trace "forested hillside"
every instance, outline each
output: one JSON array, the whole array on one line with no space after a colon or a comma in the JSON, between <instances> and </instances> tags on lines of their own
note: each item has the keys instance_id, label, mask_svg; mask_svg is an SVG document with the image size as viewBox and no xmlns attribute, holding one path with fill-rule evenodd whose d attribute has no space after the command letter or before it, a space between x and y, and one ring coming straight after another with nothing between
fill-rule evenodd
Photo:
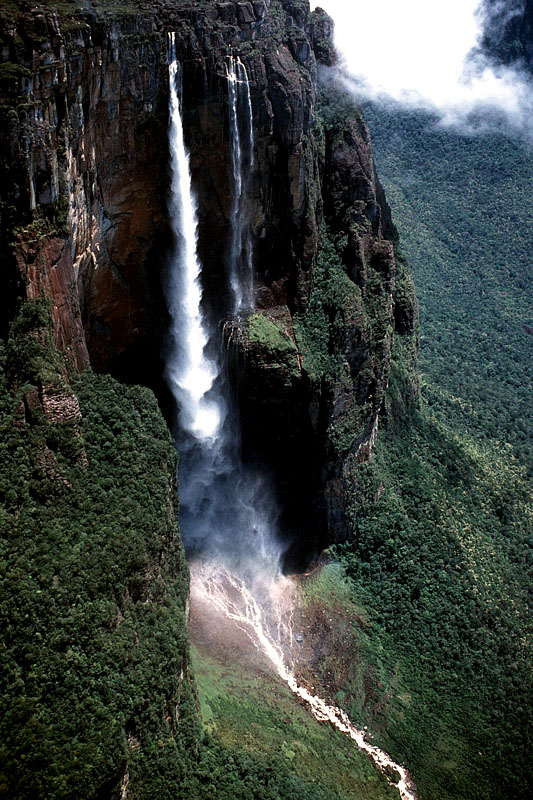
<instances>
[{"instance_id":1,"label":"forested hillside","mask_svg":"<svg viewBox=\"0 0 533 800\"><path fill-rule=\"evenodd\" d=\"M185 624L188 574L177 526L175 491L176 454L152 393L142 387L122 387L109 376L97 376L89 371L69 381L51 335L51 302L24 303L5 342L0 343L0 622L2 630L0 792L11 798L91 797L133 783L138 797L155 797L161 790L159 773L166 774L165 783L175 788L191 781L191 758L197 750L199 733Z\"/></svg>"},{"instance_id":2,"label":"forested hillside","mask_svg":"<svg viewBox=\"0 0 533 800\"><path fill-rule=\"evenodd\" d=\"M319 84L335 62L332 20L305 0L45 2L5 2L0 12L1 217L0 346L0 797L5 800L384 800L396 796L400 776L417 800L523 800L531 796L531 629L527 614L533 545L531 230L533 218L531 147L500 134L469 136L439 127L429 115L358 106L337 86ZM178 507L192 577L178 530Z\"/></svg>"},{"instance_id":3,"label":"forested hillside","mask_svg":"<svg viewBox=\"0 0 533 800\"><path fill-rule=\"evenodd\" d=\"M432 117L407 113L388 114L370 105L364 108L372 129L376 162L401 238L402 246L414 271L421 312L420 368L428 383L432 404L442 408L443 417L499 449L512 445L508 460L514 455L530 474L533 468L531 387L533 376L533 316L532 197L533 166L530 148L502 135L463 136L455 132L439 129Z\"/></svg>"},{"instance_id":4,"label":"forested hillside","mask_svg":"<svg viewBox=\"0 0 533 800\"><path fill-rule=\"evenodd\" d=\"M372 132L377 165L401 238L401 246L412 267L420 303L421 404L411 421L394 432L385 429L378 438L377 456L354 488L354 539L336 549L353 581L353 594L370 610L368 649L384 682L383 706L375 715L385 742L397 755L402 753L416 774L421 797L455 798L528 797L528 746L531 730L531 632L526 611L531 578L532 513L531 450L532 309L531 228L533 205L531 194L532 165L529 147L499 135L472 137L437 128L434 119L422 114L388 112L368 104L364 110Z\"/></svg>"}]
</instances>

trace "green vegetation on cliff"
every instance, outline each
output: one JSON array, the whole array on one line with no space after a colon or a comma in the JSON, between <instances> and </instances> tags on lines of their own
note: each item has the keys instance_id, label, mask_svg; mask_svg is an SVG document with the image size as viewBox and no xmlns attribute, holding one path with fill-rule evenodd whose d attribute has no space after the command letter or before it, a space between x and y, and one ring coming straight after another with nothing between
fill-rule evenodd
<instances>
[{"instance_id":1,"label":"green vegetation on cliff","mask_svg":"<svg viewBox=\"0 0 533 800\"><path fill-rule=\"evenodd\" d=\"M1 352L0 421L0 516L1 700L0 791L5 798L40 798L91 797L129 777L137 797L178 797L187 781L197 741L197 713L188 664L185 616L188 576L177 528L175 501L176 455L152 394L144 388L119 386L112 378L86 373L69 386L62 370L62 360L51 342L49 306L29 303L23 307Z\"/></svg>"},{"instance_id":2,"label":"green vegetation on cliff","mask_svg":"<svg viewBox=\"0 0 533 800\"><path fill-rule=\"evenodd\" d=\"M305 368L313 380L325 379L331 382L340 377L343 364L342 342L348 323L355 321L362 327L368 328L368 321L365 317L362 297L360 289L345 273L340 255L331 235L324 224L321 233L320 247L316 266L313 273L312 289L305 315L296 319L296 328L299 334L300 346L305 357Z\"/></svg>"},{"instance_id":3,"label":"green vegetation on cliff","mask_svg":"<svg viewBox=\"0 0 533 800\"><path fill-rule=\"evenodd\" d=\"M350 579L351 595L364 610L366 621L363 638L373 691L360 693L358 678L349 683L345 703L357 721L367 721L382 746L412 769L421 798L449 800L530 797L529 758L533 710L531 684L531 630L528 613L533 535L531 467L531 317L530 223L533 207L527 189L531 182L531 157L525 148L502 137L472 138L433 128L429 118L369 108L366 113L373 135L377 163L407 255L414 272L421 308L420 362L423 376L421 406L402 424L381 430L373 459L353 472L350 509L352 536L333 550ZM388 396L399 404L402 380L394 366ZM403 370L401 352L392 359Z\"/></svg>"}]
</instances>

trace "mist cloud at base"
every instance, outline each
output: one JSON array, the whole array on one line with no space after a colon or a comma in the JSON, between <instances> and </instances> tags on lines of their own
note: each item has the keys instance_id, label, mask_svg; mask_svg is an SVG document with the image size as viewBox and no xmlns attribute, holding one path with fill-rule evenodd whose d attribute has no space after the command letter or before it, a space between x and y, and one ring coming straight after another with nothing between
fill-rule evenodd
<instances>
[{"instance_id":1,"label":"mist cloud at base","mask_svg":"<svg viewBox=\"0 0 533 800\"><path fill-rule=\"evenodd\" d=\"M488 130L498 130L523 136L533 142L533 84L531 75L520 62L509 65L497 64L480 45L487 14L491 13L490 25L495 25L494 3L480 5L479 0L448 0L444 3L433 3L426 0L384 0L371 4L364 0L321 0L320 5L335 21L335 43L341 58L341 67L347 87L359 97L407 108L425 110L437 114L441 124L472 133ZM509 15L520 13L523 8L522 0L513 0L506 7L506 14L501 16L502 24L509 21Z\"/></svg>"}]
</instances>

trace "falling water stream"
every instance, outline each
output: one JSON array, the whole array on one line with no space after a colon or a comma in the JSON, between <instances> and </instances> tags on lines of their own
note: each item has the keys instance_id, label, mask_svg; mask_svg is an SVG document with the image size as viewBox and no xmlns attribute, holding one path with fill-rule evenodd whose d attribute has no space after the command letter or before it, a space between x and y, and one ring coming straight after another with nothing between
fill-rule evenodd
<instances>
[{"instance_id":1,"label":"falling water stream","mask_svg":"<svg viewBox=\"0 0 533 800\"><path fill-rule=\"evenodd\" d=\"M365 740L365 732L355 727L345 712L340 708L333 706L298 683L292 667L287 664L285 653L287 645L292 645L294 636L292 622L294 591L290 578L282 577L273 582L264 579L259 587L250 588L241 578L229 572L204 565L195 565L191 590L193 599L207 603L241 628L251 640L255 647L262 651L274 667L278 675L288 686L310 709L315 718L321 722L327 722L352 739L358 748L368 754L378 769L383 772L388 782L397 789L402 800L417 800L416 788L407 770L393 761L386 752ZM398 774L397 782L391 777L390 770Z\"/></svg>"},{"instance_id":2,"label":"falling water stream","mask_svg":"<svg viewBox=\"0 0 533 800\"><path fill-rule=\"evenodd\" d=\"M201 306L200 265L197 254L197 224L196 205L192 192L188 157L185 149L178 91L181 80L181 70L176 58L175 34L169 34L170 60L169 70L170 88L170 125L171 187L169 205L169 217L176 244L168 276L167 295L171 316L170 341L171 347L166 364L166 377L180 410L179 427L197 440L203 450L210 450L210 442L216 440L223 418L223 408L218 398L210 395L220 367L205 356L209 337Z\"/></svg>"},{"instance_id":3,"label":"falling water stream","mask_svg":"<svg viewBox=\"0 0 533 800\"><path fill-rule=\"evenodd\" d=\"M239 447L239 424L224 375L223 357L211 356L223 350L213 346L213 335L202 312L201 267L197 254L197 214L183 132L180 103L181 69L176 57L175 34L170 33L168 47L170 88L169 111L169 134L171 165L169 216L175 243L169 266L165 288L171 320L165 375L179 410L176 428L176 439L180 457L180 514L182 533L189 552L202 557L192 567L191 599L206 603L245 631L256 647L263 651L280 677L298 697L306 703L317 720L329 722L353 740L393 782L386 770L393 769L400 777L395 785L403 800L416 800L416 791L406 770L392 761L385 752L365 741L364 733L356 728L342 710L330 705L298 683L284 656L284 643L292 641L293 596L290 579L281 575L280 562L283 549L276 537L276 506L265 479L242 466ZM248 202L249 179L253 164L253 118L247 72L240 59L230 55L226 62L234 197L232 206L229 277L235 315L253 306L253 269Z\"/></svg>"},{"instance_id":4,"label":"falling water stream","mask_svg":"<svg viewBox=\"0 0 533 800\"><path fill-rule=\"evenodd\" d=\"M231 54L227 57L226 72L228 82L229 122L233 178L233 200L231 212L231 244L229 262L229 274L235 314L253 306L253 265L248 202L250 177L252 173L254 156L253 118L249 83L246 69L239 57Z\"/></svg>"}]
</instances>

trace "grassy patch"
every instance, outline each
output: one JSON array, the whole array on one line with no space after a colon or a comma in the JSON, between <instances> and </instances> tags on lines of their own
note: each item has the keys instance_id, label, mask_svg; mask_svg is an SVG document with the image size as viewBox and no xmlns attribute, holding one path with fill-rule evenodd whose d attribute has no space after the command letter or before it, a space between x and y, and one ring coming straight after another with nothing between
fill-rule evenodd
<instances>
[{"instance_id":1,"label":"grassy patch","mask_svg":"<svg viewBox=\"0 0 533 800\"><path fill-rule=\"evenodd\" d=\"M280 357L287 356L292 360L296 357L297 353L296 347L294 342L280 324L265 314L252 314L247 321L247 329L249 340L252 345L258 345L272 355L279 354Z\"/></svg>"},{"instance_id":2,"label":"grassy patch","mask_svg":"<svg viewBox=\"0 0 533 800\"><path fill-rule=\"evenodd\" d=\"M201 648L193 648L193 663L198 686L204 724L214 739L222 744L229 753L246 753L249 757L267 761L279 771L280 797L286 797L282 787L288 771L297 782L296 797L371 799L395 797L398 793L389 787L382 775L377 772L367 757L357 752L349 740L326 724L317 722L306 708L302 706L290 691L274 674L247 670L238 659L227 665L221 664L216 654Z\"/></svg>"}]
</instances>

